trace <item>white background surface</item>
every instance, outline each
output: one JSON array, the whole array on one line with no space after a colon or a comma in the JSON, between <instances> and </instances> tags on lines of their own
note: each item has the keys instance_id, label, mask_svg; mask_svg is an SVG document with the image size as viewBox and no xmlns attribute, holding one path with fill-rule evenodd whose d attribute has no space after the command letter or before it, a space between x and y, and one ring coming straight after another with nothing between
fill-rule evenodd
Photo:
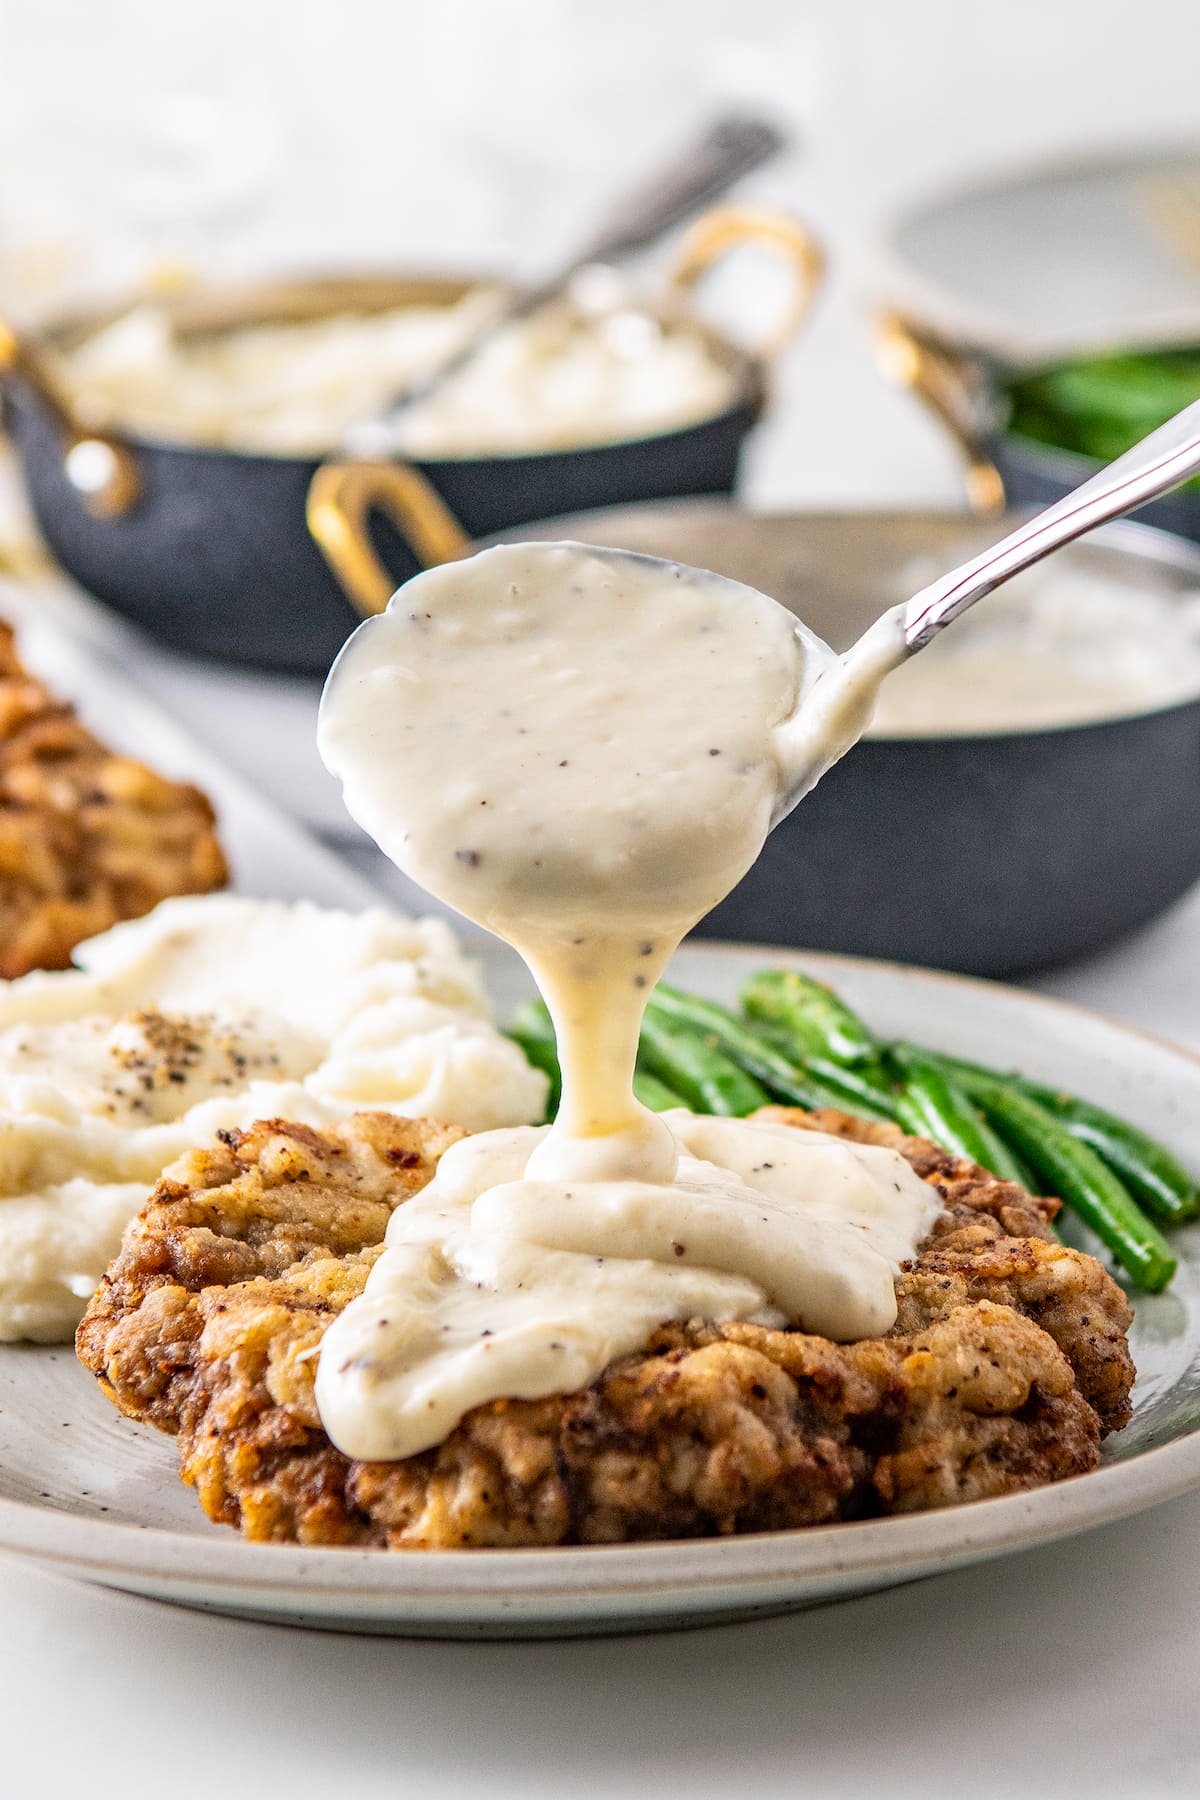
<instances>
[{"instance_id":1,"label":"white background surface","mask_svg":"<svg viewBox=\"0 0 1200 1800\"><path fill-rule=\"evenodd\" d=\"M922 417L877 382L868 351L877 233L899 201L1013 159L1197 133L1200 17L1190 0L1014 0L996 9L931 0L789 4L787 0L441 0L435 5L211 0L205 7L0 1L0 275L32 232L49 242L18 271L29 293L63 274L54 236L132 268L145 253L248 263L358 257L536 268L619 171L672 139L706 100L752 96L794 121L804 149L755 184L757 198L794 205L824 236L835 270L813 330L782 372L776 414L754 450L749 492L763 504L954 503L954 460ZM357 1641L224 1621L94 1592L0 1562L0 1795L240 1796L265 1792L498 1796L666 1794L1152 1796L1200 1792L1200 1496L1060 1547L803 1617L658 1639L559 1645L465 1646ZM220 681L146 655L139 673L194 729L298 808L329 818L309 746L312 694L291 685ZM1200 900L1193 900L1119 952L1044 985L1200 1048Z\"/></svg>"}]
</instances>

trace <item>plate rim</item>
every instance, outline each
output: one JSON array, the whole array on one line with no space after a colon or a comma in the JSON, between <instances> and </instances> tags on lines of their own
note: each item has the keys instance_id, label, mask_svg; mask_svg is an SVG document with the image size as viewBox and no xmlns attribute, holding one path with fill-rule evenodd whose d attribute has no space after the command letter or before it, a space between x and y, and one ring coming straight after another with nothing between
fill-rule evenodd
<instances>
[{"instance_id":1,"label":"plate rim","mask_svg":"<svg viewBox=\"0 0 1200 1800\"><path fill-rule=\"evenodd\" d=\"M1028 1492L901 1516L716 1538L655 1543L491 1549L425 1550L404 1555L363 1548L250 1543L228 1530L212 1535L79 1516L56 1507L0 1497L0 1549L113 1586L152 1579L166 1590L195 1584L231 1603L256 1591L302 1600L353 1601L373 1614L401 1603L466 1607L480 1621L525 1605L651 1600L679 1588L719 1605L723 1590L782 1589L799 1579L863 1577L884 1569L896 1580L928 1570L931 1562L947 1565L1045 1544L1170 1501L1200 1486L1200 1424L1177 1439L1090 1472ZM1200 1072L1200 1053L1071 1001L997 981L881 959L750 943L694 939L682 949L720 957L754 956L773 963L798 960L819 971L866 969L964 991L984 990L1128 1036Z\"/></svg>"}]
</instances>

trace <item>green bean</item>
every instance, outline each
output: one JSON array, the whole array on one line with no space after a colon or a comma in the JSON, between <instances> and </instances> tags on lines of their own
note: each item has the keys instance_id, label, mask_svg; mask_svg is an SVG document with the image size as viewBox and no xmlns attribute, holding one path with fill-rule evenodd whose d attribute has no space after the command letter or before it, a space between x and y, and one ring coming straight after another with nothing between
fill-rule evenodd
<instances>
[{"instance_id":1,"label":"green bean","mask_svg":"<svg viewBox=\"0 0 1200 1800\"><path fill-rule=\"evenodd\" d=\"M555 1041L555 1029L548 1009L540 997L524 1002L513 1015L510 1026L510 1034L548 1039L553 1045Z\"/></svg>"},{"instance_id":2,"label":"green bean","mask_svg":"<svg viewBox=\"0 0 1200 1800\"><path fill-rule=\"evenodd\" d=\"M992 1071L970 1062L937 1053L934 1059L947 1070L1001 1080L1047 1109L1070 1135L1094 1149L1130 1190L1139 1203L1154 1217L1169 1225L1184 1223L1200 1214L1200 1189L1188 1172L1165 1146L1117 1115L1068 1093L1017 1075L998 1077Z\"/></svg>"},{"instance_id":3,"label":"green bean","mask_svg":"<svg viewBox=\"0 0 1200 1800\"><path fill-rule=\"evenodd\" d=\"M898 1123L913 1134L924 1132L924 1117L889 1076L881 1058L881 1046L864 1022L828 988L796 970L762 972L748 981L741 992L742 1005L759 1031L769 1034L779 1047L796 1059L809 1078L821 1082L831 1096L826 1103Z\"/></svg>"},{"instance_id":4,"label":"green bean","mask_svg":"<svg viewBox=\"0 0 1200 1800\"><path fill-rule=\"evenodd\" d=\"M633 1089L635 1096L642 1105L655 1112L660 1112L687 1105L682 1096L651 1072L639 1066L635 1071L633 1079Z\"/></svg>"},{"instance_id":5,"label":"green bean","mask_svg":"<svg viewBox=\"0 0 1200 1800\"><path fill-rule=\"evenodd\" d=\"M1182 1224L1200 1215L1200 1189L1179 1162L1165 1147L1123 1120L1078 1098L1022 1085L1031 1098L1039 1098L1073 1138L1090 1146L1113 1169L1149 1213L1168 1224Z\"/></svg>"},{"instance_id":6,"label":"green bean","mask_svg":"<svg viewBox=\"0 0 1200 1800\"><path fill-rule=\"evenodd\" d=\"M770 1041L714 1002L683 994L671 988L659 986L651 996L647 1009L647 1021L663 1020L671 1030L708 1035L750 1075L779 1097L799 1106L818 1106L826 1103L813 1086L803 1082L793 1062Z\"/></svg>"},{"instance_id":7,"label":"green bean","mask_svg":"<svg viewBox=\"0 0 1200 1800\"><path fill-rule=\"evenodd\" d=\"M891 1053L904 1081L904 1097L916 1118L918 1134L931 1139L952 1154L974 1162L999 1178L1025 1186L1031 1178L1005 1143L974 1107L966 1091L935 1062L915 1050L904 1048Z\"/></svg>"},{"instance_id":8,"label":"green bean","mask_svg":"<svg viewBox=\"0 0 1200 1800\"><path fill-rule=\"evenodd\" d=\"M1009 389L1011 405L1009 429L1021 435L1110 461L1200 395L1200 360L1192 347L1129 354L1100 355L1039 370L1014 382Z\"/></svg>"},{"instance_id":9,"label":"green bean","mask_svg":"<svg viewBox=\"0 0 1200 1800\"><path fill-rule=\"evenodd\" d=\"M1090 1146L1071 1136L1045 1107L1001 1079L972 1074L961 1077L966 1092L981 1106L997 1133L1047 1181L1048 1187L1090 1227L1139 1286L1150 1292L1159 1292L1172 1278L1178 1262L1156 1226L1143 1212L1121 1181Z\"/></svg>"},{"instance_id":10,"label":"green bean","mask_svg":"<svg viewBox=\"0 0 1200 1800\"><path fill-rule=\"evenodd\" d=\"M795 969L763 971L749 978L740 995L743 1010L754 1020L786 1030L794 1042L796 1052L805 1060L809 1054L841 1064L859 1064L878 1060L879 1042L854 1012L830 988Z\"/></svg>"},{"instance_id":11,"label":"green bean","mask_svg":"<svg viewBox=\"0 0 1200 1800\"><path fill-rule=\"evenodd\" d=\"M755 1021L733 1020L747 1035L739 1040L743 1056L751 1058L761 1070L761 1078L776 1100L811 1110L826 1109L855 1110L860 1102L868 1108L870 1118L890 1119L893 1096L885 1077L876 1084L864 1069L853 1072L818 1057L799 1058L791 1033Z\"/></svg>"},{"instance_id":12,"label":"green bean","mask_svg":"<svg viewBox=\"0 0 1200 1800\"><path fill-rule=\"evenodd\" d=\"M556 1036L549 1012L541 998L525 1002L513 1016L507 1035L520 1046L529 1062L547 1075L550 1082L544 1119L553 1122L561 1101L561 1072L557 1054Z\"/></svg>"},{"instance_id":13,"label":"green bean","mask_svg":"<svg viewBox=\"0 0 1200 1800\"><path fill-rule=\"evenodd\" d=\"M810 1104L852 1111L873 1119L900 1124L911 1133L920 1130L919 1119L885 1069L877 1043L861 1020L825 988L794 971L767 971L744 986L741 1000L751 1019L748 1028L778 1049L799 1071L821 1097ZM834 1061L827 1052L831 1041L847 1048L853 1038L856 1045L856 1061ZM812 990L811 1011L806 995ZM835 1021L830 1003L838 1010Z\"/></svg>"},{"instance_id":14,"label":"green bean","mask_svg":"<svg viewBox=\"0 0 1200 1800\"><path fill-rule=\"evenodd\" d=\"M531 1033L524 1031L514 1024L506 1034L520 1047L529 1063L546 1074L549 1082L544 1119L550 1122L556 1115L561 1097L561 1075L554 1040L539 1033Z\"/></svg>"},{"instance_id":15,"label":"green bean","mask_svg":"<svg viewBox=\"0 0 1200 1800\"><path fill-rule=\"evenodd\" d=\"M803 1067L780 1050L774 1040L758 1028L738 1019L718 1004L659 986L652 996L647 1009L647 1020L665 1019L676 1030L705 1033L743 1069L769 1090L769 1097L810 1111L829 1107L857 1112L869 1117L886 1121L894 1116L877 1091L842 1067L809 1061Z\"/></svg>"},{"instance_id":16,"label":"green bean","mask_svg":"<svg viewBox=\"0 0 1200 1800\"><path fill-rule=\"evenodd\" d=\"M898 1123L909 1129L905 1121L902 1096L889 1079L881 1064L867 1065L857 1068L835 1064L823 1058L809 1057L804 1060L799 1071L804 1079L814 1084L825 1097L820 1103L881 1122Z\"/></svg>"},{"instance_id":17,"label":"green bean","mask_svg":"<svg viewBox=\"0 0 1200 1800\"><path fill-rule=\"evenodd\" d=\"M682 1028L670 1019L648 1009L641 1033L641 1059L647 1069L683 1097L695 1112L741 1117L767 1103L769 1097L763 1087L725 1051L716 1034Z\"/></svg>"}]
</instances>

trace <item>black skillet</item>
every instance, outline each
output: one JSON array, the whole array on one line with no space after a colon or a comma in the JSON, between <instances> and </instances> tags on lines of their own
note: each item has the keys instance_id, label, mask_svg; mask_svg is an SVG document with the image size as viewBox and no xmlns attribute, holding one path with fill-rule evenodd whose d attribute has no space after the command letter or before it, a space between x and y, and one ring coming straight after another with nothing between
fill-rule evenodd
<instances>
[{"instance_id":1,"label":"black skillet","mask_svg":"<svg viewBox=\"0 0 1200 1800\"><path fill-rule=\"evenodd\" d=\"M55 353L97 329L105 315L67 320L33 343L0 324L0 398L40 529L59 563L89 591L172 647L227 663L322 674L360 614L305 527L309 492L319 459L244 453L91 428L75 417L55 372ZM731 370L731 400L722 412L656 436L546 453L355 465L366 531L385 568L387 590L469 539L552 513L642 499L733 491L742 445L765 405L767 353L748 354L707 330L715 356ZM407 302L452 303L472 285L466 279L363 276L280 282L234 293L189 295L171 308L180 331L208 333L242 324L386 309ZM661 313L668 318L715 262L742 244L760 243L789 259L796 287L787 327L798 324L817 278L820 258L806 234L789 220L727 206L703 217L688 234ZM335 482L323 500L326 524L344 489Z\"/></svg>"}]
</instances>

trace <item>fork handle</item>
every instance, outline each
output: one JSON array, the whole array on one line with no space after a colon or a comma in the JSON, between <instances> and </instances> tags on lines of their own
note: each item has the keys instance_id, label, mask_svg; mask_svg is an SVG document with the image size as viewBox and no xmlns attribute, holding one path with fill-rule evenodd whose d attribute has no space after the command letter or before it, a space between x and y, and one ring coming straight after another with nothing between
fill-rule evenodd
<instances>
[{"instance_id":1,"label":"fork handle","mask_svg":"<svg viewBox=\"0 0 1200 1800\"><path fill-rule=\"evenodd\" d=\"M534 285L515 291L481 329L425 376L409 384L392 402L388 423L392 427L404 412L428 398L474 359L482 347L506 327L532 314L565 292L577 273L589 264L614 261L652 243L783 148L787 141L782 132L763 118L734 114L715 120L664 167L625 196L601 226L566 262Z\"/></svg>"}]
</instances>

